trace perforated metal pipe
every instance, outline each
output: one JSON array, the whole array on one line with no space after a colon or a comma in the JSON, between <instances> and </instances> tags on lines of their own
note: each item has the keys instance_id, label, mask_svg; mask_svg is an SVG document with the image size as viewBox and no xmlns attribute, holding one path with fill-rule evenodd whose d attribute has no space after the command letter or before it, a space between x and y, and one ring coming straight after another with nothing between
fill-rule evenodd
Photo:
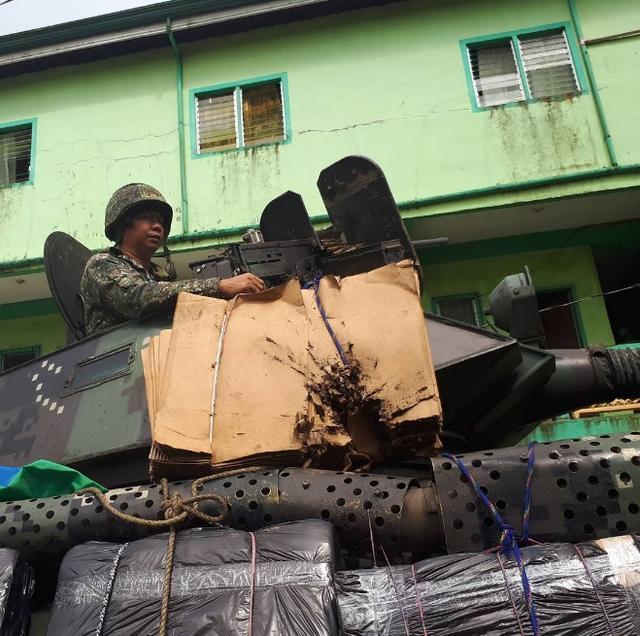
<instances>
[{"instance_id":1,"label":"perforated metal pipe","mask_svg":"<svg viewBox=\"0 0 640 636\"><path fill-rule=\"evenodd\" d=\"M389 554L396 556L408 550L407 537L413 537L418 527L419 545L437 542L433 535L440 535L440 524L433 499L412 496L410 510L404 510L407 492L413 489L421 493L415 480L395 476L324 471L294 468L290 469L248 473L222 478L206 483L198 494L216 493L227 501L228 514L224 523L236 528L250 530L281 522L309 518L322 518L333 522L341 539L341 545L355 556L364 556L371 551L371 535L377 547L381 544ZM70 547L90 540L129 541L163 530L143 527L122 521L107 512L94 496L66 496L0 504L0 545L20 550L33 562L56 563ZM107 496L111 504L127 514L154 519L163 517L161 489L154 484L107 491ZM191 482L175 482L170 485L171 492L178 492L185 498L191 495ZM217 513L217 503L203 502L200 507L204 512ZM413 531L404 533L410 525Z\"/></svg>"},{"instance_id":2,"label":"perforated metal pipe","mask_svg":"<svg viewBox=\"0 0 640 636\"><path fill-rule=\"evenodd\" d=\"M602 435L538 444L535 448L535 465L532 482L532 505L530 517L529 536L541 542L550 541L577 542L639 532L640 525L640 432L631 432L624 435ZM441 505L442 519L448 552L473 552L497 545L500 537L500 531L490 513L480 501L471 485L453 462L443 457L433 459L435 481ZM527 470L527 447L513 447L459 455L476 482L485 492L506 522L513 526L517 534L522 534L523 500Z\"/></svg>"},{"instance_id":3,"label":"perforated metal pipe","mask_svg":"<svg viewBox=\"0 0 640 636\"><path fill-rule=\"evenodd\" d=\"M383 547L392 560L414 559L441 552L479 551L498 544L500 531L455 463L442 456L432 459L434 481L387 475L322 471L300 468L247 473L211 481L199 492L220 494L227 502L226 524L246 531L285 521L309 518L324 518L334 523L342 545L353 558L370 558L373 544ZM530 536L536 540L574 542L640 532L640 431L624 435L589 437L537 445L533 479ZM35 563L56 563L70 547L91 540L128 541L159 531L125 523L109 514L93 496L67 496L0 504L0 545L17 549ZM459 456L506 520L520 534L526 467L526 447L511 447ZM153 484L108 491L108 499L121 511L145 518L163 518L161 489ZM190 482L174 482L170 488L187 498L191 492ZM204 512L217 513L216 504L202 503Z\"/></svg>"}]
</instances>

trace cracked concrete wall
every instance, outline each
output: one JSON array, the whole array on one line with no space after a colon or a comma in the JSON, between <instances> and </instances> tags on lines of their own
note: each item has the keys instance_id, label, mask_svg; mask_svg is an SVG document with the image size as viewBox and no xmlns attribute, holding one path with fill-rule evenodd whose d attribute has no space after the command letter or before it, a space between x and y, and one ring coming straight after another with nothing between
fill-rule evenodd
<instances>
[{"instance_id":1,"label":"cracked concrete wall","mask_svg":"<svg viewBox=\"0 0 640 636\"><path fill-rule=\"evenodd\" d=\"M45 238L53 229L67 232L94 249L107 243L103 235L105 203L116 188L131 181L146 181L156 185L173 201L179 200L179 174L173 55L163 50L146 54L20 76L0 83L0 122L37 117L34 185L22 184L0 189L0 234L12 237L0 246L0 262L41 256Z\"/></svg>"},{"instance_id":2,"label":"cracked concrete wall","mask_svg":"<svg viewBox=\"0 0 640 636\"><path fill-rule=\"evenodd\" d=\"M365 154L380 162L397 200L402 201L606 166L607 160L591 93L569 99L472 112L459 40L570 20L566 0L472 2L468 0L429 2L417 0L196 42L183 47L190 231L206 231L255 223L267 202L288 188L301 192L312 215L324 212L314 181L322 167L349 153ZM45 236L54 229L65 230L93 249L107 244L102 232L104 206L112 191L129 181L145 181L159 187L176 208L180 207L180 194L174 58L169 47L149 52L0 80L0 123L30 117L38 117L35 183L0 189L0 231L11 239L0 244L0 263L41 256ZM292 143L191 158L189 89L284 72L288 73ZM611 109L612 129L625 161L640 161L639 132L626 130L631 114L617 103L638 103L640 87L629 79L640 47L637 39L600 48L594 63L603 77L613 67L604 91L606 107ZM577 0L587 37L611 10L592 0ZM485 206L503 204L533 195L525 192L482 199ZM637 9L631 0L622 0L615 8L632 22ZM561 186L563 193L582 192L595 185L585 182ZM451 210L473 207L472 200L451 204ZM177 208L173 233L180 233L180 212Z\"/></svg>"}]
</instances>

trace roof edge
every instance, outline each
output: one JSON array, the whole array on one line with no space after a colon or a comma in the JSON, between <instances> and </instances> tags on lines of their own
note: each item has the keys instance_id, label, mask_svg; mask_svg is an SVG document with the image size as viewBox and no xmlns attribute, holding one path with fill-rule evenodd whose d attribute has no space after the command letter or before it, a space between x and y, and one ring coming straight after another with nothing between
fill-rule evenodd
<instances>
[{"instance_id":1,"label":"roof edge","mask_svg":"<svg viewBox=\"0 0 640 636\"><path fill-rule=\"evenodd\" d=\"M101 16L96 16L3 36L0 36L0 53L5 54L31 49L40 48L61 43L143 26L156 22L208 13L264 4L269 5L269 0L170 0L165 2L139 7ZM294 7L301 3L294 0L282 3ZM282 10L281 7L272 9L273 11Z\"/></svg>"}]
</instances>

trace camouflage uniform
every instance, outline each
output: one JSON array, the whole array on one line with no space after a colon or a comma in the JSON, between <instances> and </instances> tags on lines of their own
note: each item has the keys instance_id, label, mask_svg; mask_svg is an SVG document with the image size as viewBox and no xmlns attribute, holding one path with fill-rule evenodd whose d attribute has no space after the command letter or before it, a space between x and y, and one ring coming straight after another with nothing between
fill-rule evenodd
<instances>
[{"instance_id":1,"label":"camouflage uniform","mask_svg":"<svg viewBox=\"0 0 640 636\"><path fill-rule=\"evenodd\" d=\"M182 291L208 296L218 296L219 278L171 282L162 279L167 277L162 270L153 263L149 272L137 262L124 254L118 248L112 248L108 251L94 255L88 261L82 278L80 291L84 304L85 331L88 336L131 319L139 318L162 312L171 312L175 307L178 293Z\"/></svg>"},{"instance_id":2,"label":"camouflage uniform","mask_svg":"<svg viewBox=\"0 0 640 636\"><path fill-rule=\"evenodd\" d=\"M124 254L117 246L91 257L87 263L81 281L80 294L84 303L84 328L88 336L126 321L159 313L170 313L174 308L180 291L209 296L218 296L219 278L175 282L175 271L169 257L165 241L165 253L171 276L151 262L149 272L138 262ZM162 214L166 237L170 231L174 211L157 189L142 183L130 183L116 190L107 205L105 220L105 235L116 243L120 240L124 221L141 206Z\"/></svg>"}]
</instances>

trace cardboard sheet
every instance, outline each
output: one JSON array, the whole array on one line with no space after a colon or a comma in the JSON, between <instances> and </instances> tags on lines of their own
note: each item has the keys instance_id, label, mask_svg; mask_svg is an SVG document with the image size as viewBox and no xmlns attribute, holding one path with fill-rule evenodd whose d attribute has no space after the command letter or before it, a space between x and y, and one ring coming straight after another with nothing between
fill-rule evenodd
<instances>
[{"instance_id":1,"label":"cardboard sheet","mask_svg":"<svg viewBox=\"0 0 640 636\"><path fill-rule=\"evenodd\" d=\"M162 376L161 389L158 401L154 429L154 441L158 444L181 450L210 454L209 430L214 362L221 328L227 305L226 301L213 298L208 298L186 293L181 293L177 304L164 372Z\"/></svg>"},{"instance_id":2,"label":"cardboard sheet","mask_svg":"<svg viewBox=\"0 0 640 636\"><path fill-rule=\"evenodd\" d=\"M434 445L434 435L429 432L439 430L441 422L441 409L423 312L419 299L419 284L411 261L404 261L362 274L341 279L326 277L322 279L319 290L320 300L339 340L362 369L366 392L380 400L380 418L385 430L387 443L402 445L402 436L413 431L423 434L426 452Z\"/></svg>"},{"instance_id":3,"label":"cardboard sheet","mask_svg":"<svg viewBox=\"0 0 640 636\"><path fill-rule=\"evenodd\" d=\"M298 422L307 417L307 346L308 338L307 319L300 288L296 281L291 281L283 287L270 290L262 294L239 296L229 316L220 367L216 398L211 451L213 463L226 462L237 457L238 448L248 455L301 450L301 442L296 437L295 432Z\"/></svg>"},{"instance_id":4,"label":"cardboard sheet","mask_svg":"<svg viewBox=\"0 0 640 636\"><path fill-rule=\"evenodd\" d=\"M163 331L142 351L153 439L152 463L165 472L174 464L184 464L185 473L204 474L217 470L250 465L309 465L332 468L372 464L385 456L424 455L438 447L441 410L415 272L409 261L342 279L327 277L321 279L317 297L349 363L344 365L318 307L313 289L302 290L296 280L258 294L242 295L228 301L182 293L179 297L172 330Z\"/></svg>"}]
</instances>

